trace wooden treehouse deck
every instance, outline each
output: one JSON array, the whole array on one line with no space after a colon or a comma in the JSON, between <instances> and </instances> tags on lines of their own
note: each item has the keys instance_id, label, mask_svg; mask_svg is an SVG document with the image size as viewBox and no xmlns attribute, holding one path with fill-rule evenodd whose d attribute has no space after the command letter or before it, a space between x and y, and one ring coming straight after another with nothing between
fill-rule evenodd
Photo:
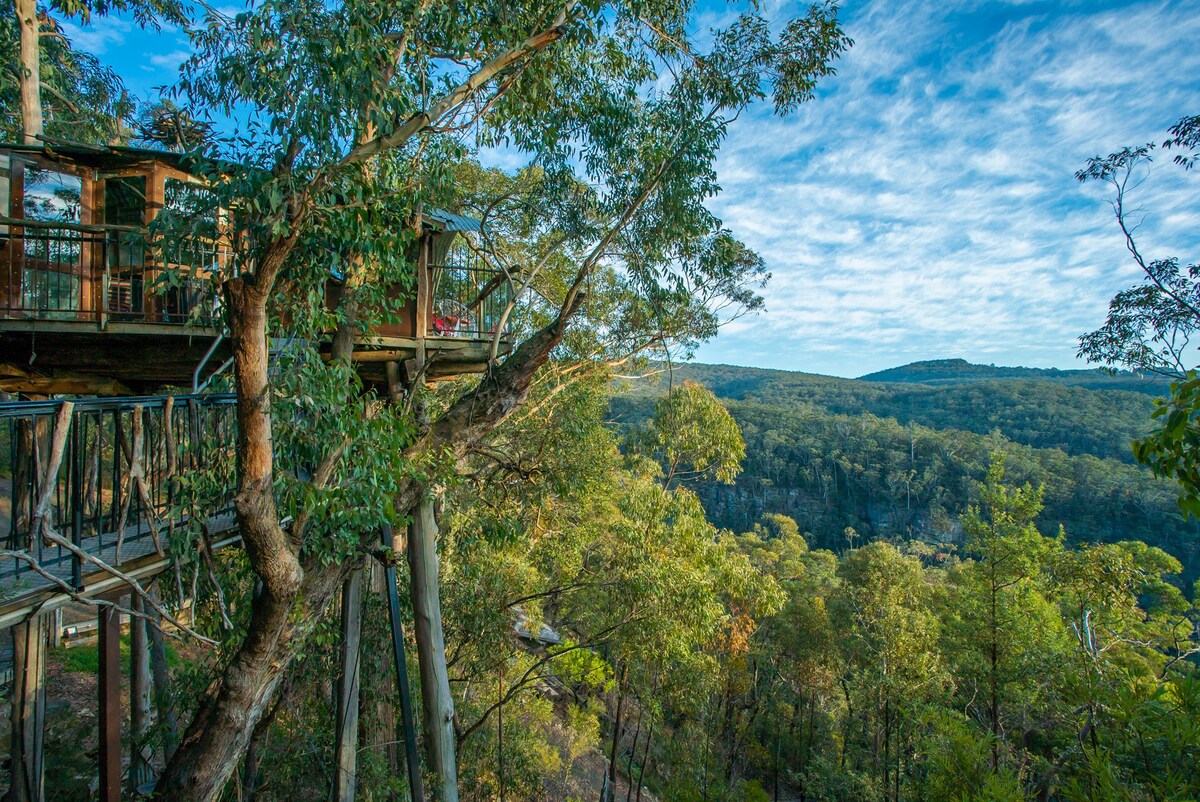
<instances>
[{"instance_id":1,"label":"wooden treehouse deck","mask_svg":"<svg viewBox=\"0 0 1200 802\"><path fill-rule=\"evenodd\" d=\"M221 282L247 268L232 243L228 209L220 208L186 156L140 149L62 144L40 146L0 145L0 391L30 395L75 394L114 396L154 392L167 387L196 389L230 357L229 342L222 335ZM354 358L367 385L385 386L387 362L404 365L407 380L435 380L486 370L496 339L498 355L508 352L507 328L515 298L511 277L488 265L460 239L481 230L477 220L431 209L422 216L411 255L416 276L410 287L387 287L389 296L404 301L391 321L357 340ZM332 256L325 303L335 309L345 289L337 261ZM305 344L329 352L327 341ZM166 230L187 230L187 234L170 235ZM420 372L413 361L424 355ZM188 223L172 229L169 221Z\"/></svg>"}]
</instances>

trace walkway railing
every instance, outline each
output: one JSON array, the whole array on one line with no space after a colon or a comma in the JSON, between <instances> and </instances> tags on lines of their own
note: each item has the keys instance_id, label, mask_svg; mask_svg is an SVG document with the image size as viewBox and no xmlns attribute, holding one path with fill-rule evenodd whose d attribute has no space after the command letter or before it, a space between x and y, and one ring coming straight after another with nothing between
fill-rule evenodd
<instances>
[{"instance_id":1,"label":"walkway railing","mask_svg":"<svg viewBox=\"0 0 1200 802\"><path fill-rule=\"evenodd\" d=\"M226 275L232 266L232 254L221 243L197 238L180 237L152 240L144 229L128 226L79 225L74 223L27 221L0 216L0 317L60 320L86 320L212 326L216 316L214 277Z\"/></svg>"},{"instance_id":2,"label":"walkway railing","mask_svg":"<svg viewBox=\"0 0 1200 802\"><path fill-rule=\"evenodd\" d=\"M502 324L506 330L512 320L503 320L504 313L514 294L513 284L507 275L485 264L482 259L469 252L454 253L452 263L431 265L433 314L429 331L437 336L477 339L491 339Z\"/></svg>"},{"instance_id":3,"label":"walkway railing","mask_svg":"<svg viewBox=\"0 0 1200 802\"><path fill-rule=\"evenodd\" d=\"M86 555L113 565L148 554L165 552L176 528L188 523L184 493L198 490L188 485L204 466L206 508L209 515L231 514L235 478L232 467L236 428L233 395L211 395L0 403L0 531L6 550L26 554L30 559L7 556L0 560L0 600L55 583L32 566L31 562L76 590L97 567Z\"/></svg>"}]
</instances>

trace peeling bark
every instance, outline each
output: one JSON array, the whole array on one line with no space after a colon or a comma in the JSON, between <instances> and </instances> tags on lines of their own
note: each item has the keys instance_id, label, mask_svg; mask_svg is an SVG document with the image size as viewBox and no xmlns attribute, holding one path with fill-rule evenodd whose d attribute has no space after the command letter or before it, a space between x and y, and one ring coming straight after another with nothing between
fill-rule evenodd
<instances>
[{"instance_id":1,"label":"peeling bark","mask_svg":"<svg viewBox=\"0 0 1200 802\"><path fill-rule=\"evenodd\" d=\"M39 23L36 0L15 0L15 9L20 31L19 53L20 57L20 72L19 81L23 140L24 144L38 144L38 138L43 132L43 119L40 95L40 62Z\"/></svg>"}]
</instances>

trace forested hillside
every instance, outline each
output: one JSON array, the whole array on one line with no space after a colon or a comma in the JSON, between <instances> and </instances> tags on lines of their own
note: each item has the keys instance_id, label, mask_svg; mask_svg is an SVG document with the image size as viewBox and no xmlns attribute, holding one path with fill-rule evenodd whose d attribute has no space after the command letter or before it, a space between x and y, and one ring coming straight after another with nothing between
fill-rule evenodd
<instances>
[{"instance_id":1,"label":"forested hillside","mask_svg":"<svg viewBox=\"0 0 1200 802\"><path fill-rule=\"evenodd\" d=\"M1160 376L1136 374L1128 371L1108 372L1096 369L1074 370L1050 369L973 364L962 359L922 360L921 361L864 375L858 378L863 381L917 383L936 385L953 385L993 380L1028 379L1096 390L1128 390L1156 395L1165 394L1169 382Z\"/></svg>"},{"instance_id":2,"label":"forested hillside","mask_svg":"<svg viewBox=\"0 0 1200 802\"><path fill-rule=\"evenodd\" d=\"M1118 390L1088 390L1051 380L991 378L942 386L874 382L723 366L689 365L675 371L675 381L696 380L722 397L742 429L746 442L745 470L732 486L706 482L695 487L715 525L745 532L763 512L779 512L794 518L816 546L838 550L869 540L920 539L941 542L959 539L958 517L974 499L973 484L985 474L991 452L1005 453L1012 480L1045 486L1045 510L1038 523L1044 534L1055 535L1062 526L1070 542L1111 542L1135 538L1162 547L1182 561L1188 583L1200 570L1197 522L1180 518L1174 484L1157 479L1131 459L1130 441L1149 427L1152 402L1147 394ZM661 376L658 382L635 388L612 401L613 418L627 426L643 420L652 410L651 398L669 384ZM1138 381L1129 377L1113 377L1115 383Z\"/></svg>"},{"instance_id":3,"label":"forested hillside","mask_svg":"<svg viewBox=\"0 0 1200 802\"><path fill-rule=\"evenodd\" d=\"M856 380L810 374L719 365L684 365L673 370L675 381L697 381L726 400L750 400L785 408L807 402L832 412L852 415L865 412L940 429L959 429L984 435L998 429L1013 441L1040 448L1059 448L1071 454L1086 454L1133 462L1130 441L1148 431L1153 396L1167 393L1166 382L1140 379L1131 375L1109 376L1098 371L1039 371L1032 369L977 366L935 372L943 378L926 384L930 372L916 367L944 363L920 363L871 376L895 376L887 381L866 377ZM658 382L644 382L628 388L627 396L639 398L660 394L670 381L662 376Z\"/></svg>"}]
</instances>

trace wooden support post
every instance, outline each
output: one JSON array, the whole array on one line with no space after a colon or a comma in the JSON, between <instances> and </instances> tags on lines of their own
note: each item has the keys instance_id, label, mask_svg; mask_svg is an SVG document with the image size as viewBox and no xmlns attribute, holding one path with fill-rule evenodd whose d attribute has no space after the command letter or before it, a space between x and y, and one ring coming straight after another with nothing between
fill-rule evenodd
<instances>
[{"instance_id":1,"label":"wooden support post","mask_svg":"<svg viewBox=\"0 0 1200 802\"><path fill-rule=\"evenodd\" d=\"M428 237L421 237L418 250L417 273L416 302L416 314L414 322L414 337L418 342L418 348L422 348L424 340L428 335L428 330L433 312L432 283L428 258L429 242Z\"/></svg>"},{"instance_id":2,"label":"wooden support post","mask_svg":"<svg viewBox=\"0 0 1200 802\"><path fill-rule=\"evenodd\" d=\"M138 788L152 781L153 775L150 762L153 756L153 747L148 743L151 729L151 674L146 621L134 615L130 617L130 703L132 752L129 775L130 796L135 795ZM145 613L145 605L141 596L133 593L131 606L134 613Z\"/></svg>"},{"instance_id":3,"label":"wooden support post","mask_svg":"<svg viewBox=\"0 0 1200 802\"><path fill-rule=\"evenodd\" d=\"M121 774L120 691L120 654L119 649L120 629L119 612L115 606L103 605L98 608L99 638L99 798L100 802L120 802L122 794Z\"/></svg>"},{"instance_id":4,"label":"wooden support post","mask_svg":"<svg viewBox=\"0 0 1200 802\"><path fill-rule=\"evenodd\" d=\"M365 660L363 676L362 711L364 722L361 735L363 749L380 750L386 757L388 775L399 775L402 770L397 732L394 678L387 649L368 649L364 655ZM370 626L375 619L368 611L371 598L387 599L386 575L384 567L378 560L370 560L369 573L364 580L367 584L364 595L364 626Z\"/></svg>"},{"instance_id":5,"label":"wooden support post","mask_svg":"<svg viewBox=\"0 0 1200 802\"><path fill-rule=\"evenodd\" d=\"M387 561L384 567L384 582L387 595L394 658L401 711L401 722L408 777L412 802L425 802L426 798L419 755L417 751L417 740L404 644L404 635L400 612L394 563ZM396 549L396 540L390 526L385 526L380 529L384 548Z\"/></svg>"},{"instance_id":6,"label":"wooden support post","mask_svg":"<svg viewBox=\"0 0 1200 802\"><path fill-rule=\"evenodd\" d=\"M341 672L337 700L335 767L333 802L354 802L356 789L359 709L363 569L359 567L352 572L343 584L342 595L341 626L342 633Z\"/></svg>"},{"instance_id":7,"label":"wooden support post","mask_svg":"<svg viewBox=\"0 0 1200 802\"><path fill-rule=\"evenodd\" d=\"M150 659L153 682L153 693L159 723L163 731L164 749L164 760L169 761L177 748L179 739L178 726L173 704L173 697L164 639L161 629L163 616L151 607L148 612L153 622L146 624L150 650ZM156 591L151 592L157 599L158 595Z\"/></svg>"},{"instance_id":8,"label":"wooden support post","mask_svg":"<svg viewBox=\"0 0 1200 802\"><path fill-rule=\"evenodd\" d=\"M35 614L32 618L13 627L13 683L11 692L12 712L11 721L9 802L41 802L44 798L44 752L46 616Z\"/></svg>"},{"instance_id":9,"label":"wooden support post","mask_svg":"<svg viewBox=\"0 0 1200 802\"><path fill-rule=\"evenodd\" d=\"M409 528L408 557L411 575L411 589L422 692L425 744L429 768L440 780L438 798L440 802L458 802L453 701L448 680L438 581L438 560L436 548L437 526L432 498L426 493L418 504Z\"/></svg>"}]
</instances>

